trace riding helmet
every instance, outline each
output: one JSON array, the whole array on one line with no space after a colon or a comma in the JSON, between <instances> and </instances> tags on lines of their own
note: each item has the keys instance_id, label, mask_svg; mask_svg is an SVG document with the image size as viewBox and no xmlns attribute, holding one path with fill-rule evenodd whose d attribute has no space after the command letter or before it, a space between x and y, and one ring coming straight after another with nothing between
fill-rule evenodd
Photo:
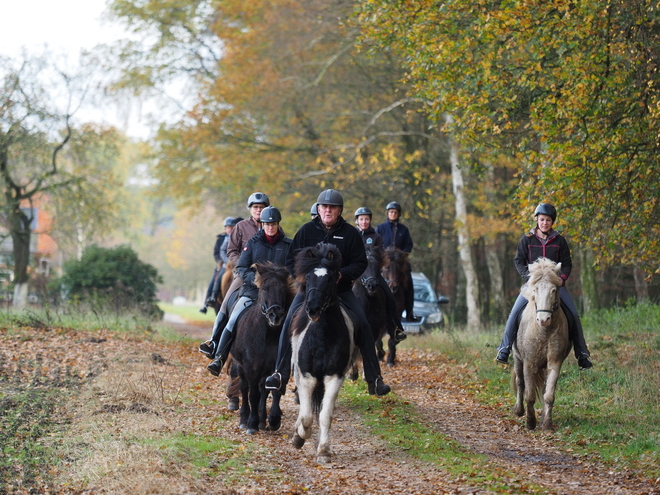
<instances>
[{"instance_id":1,"label":"riding helmet","mask_svg":"<svg viewBox=\"0 0 660 495\"><path fill-rule=\"evenodd\" d=\"M263 204L266 206L270 206L270 202L268 197L263 193L259 192L255 192L249 196L247 203L247 207L248 209L254 204L258 203Z\"/></svg>"},{"instance_id":2,"label":"riding helmet","mask_svg":"<svg viewBox=\"0 0 660 495\"><path fill-rule=\"evenodd\" d=\"M235 226L240 222L243 221L243 218L239 216L239 217L234 218L233 221L232 225Z\"/></svg>"},{"instance_id":3,"label":"riding helmet","mask_svg":"<svg viewBox=\"0 0 660 495\"><path fill-rule=\"evenodd\" d=\"M280 211L276 208L272 206L268 206L262 210L260 217L260 223L279 223L281 220L281 215Z\"/></svg>"},{"instance_id":4,"label":"riding helmet","mask_svg":"<svg viewBox=\"0 0 660 495\"><path fill-rule=\"evenodd\" d=\"M310 211L310 215L313 217L318 215L317 204L318 203L314 203L311 208Z\"/></svg>"},{"instance_id":5,"label":"riding helmet","mask_svg":"<svg viewBox=\"0 0 660 495\"><path fill-rule=\"evenodd\" d=\"M359 207L355 212L355 218L356 218L361 215L367 215L371 218L372 217L372 213L370 209L366 207Z\"/></svg>"},{"instance_id":6,"label":"riding helmet","mask_svg":"<svg viewBox=\"0 0 660 495\"><path fill-rule=\"evenodd\" d=\"M540 203L537 207L534 213L535 218L540 214L550 216L554 224L557 214L556 209L553 205L546 203Z\"/></svg>"},{"instance_id":7,"label":"riding helmet","mask_svg":"<svg viewBox=\"0 0 660 495\"><path fill-rule=\"evenodd\" d=\"M235 224L235 219L232 217L226 217L224 221L224 226L234 226Z\"/></svg>"},{"instance_id":8,"label":"riding helmet","mask_svg":"<svg viewBox=\"0 0 660 495\"><path fill-rule=\"evenodd\" d=\"M317 202L318 205L334 205L343 207L343 198L341 194L337 191L333 189L327 189L322 192L318 197Z\"/></svg>"},{"instance_id":9,"label":"riding helmet","mask_svg":"<svg viewBox=\"0 0 660 495\"><path fill-rule=\"evenodd\" d=\"M401 206L398 202L394 201L390 202L389 202L386 207L386 211L392 209L396 209L401 215L402 210Z\"/></svg>"}]
</instances>

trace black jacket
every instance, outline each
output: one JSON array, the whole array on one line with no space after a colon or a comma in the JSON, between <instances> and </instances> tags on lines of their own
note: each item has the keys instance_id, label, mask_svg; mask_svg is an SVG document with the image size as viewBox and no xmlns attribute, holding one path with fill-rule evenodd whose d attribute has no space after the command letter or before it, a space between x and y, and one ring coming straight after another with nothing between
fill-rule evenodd
<instances>
[{"instance_id":1,"label":"black jacket","mask_svg":"<svg viewBox=\"0 0 660 495\"><path fill-rule=\"evenodd\" d=\"M379 234L382 236L383 242L385 248L391 247L395 247L407 253L411 253L413 248L413 242L408 228L397 220L396 222L387 221L378 225L375 230Z\"/></svg>"},{"instance_id":2,"label":"black jacket","mask_svg":"<svg viewBox=\"0 0 660 495\"><path fill-rule=\"evenodd\" d=\"M259 230L246 244L240 256L236 269L243 282L239 295L256 299L258 292L258 288L254 285L255 273L255 269L251 267L254 263L270 261L278 265L284 266L292 241L280 230L274 243L269 243L266 238L263 230Z\"/></svg>"},{"instance_id":3,"label":"black jacket","mask_svg":"<svg viewBox=\"0 0 660 495\"><path fill-rule=\"evenodd\" d=\"M536 234L536 226L527 234L523 235L518 244L517 248L517 252L514 260L516 268L520 275L527 281L530 275L528 266L539 258L544 257L558 263L561 262L561 277L565 282L568 278L572 269L572 263L569 246L564 237L554 230L550 232L546 241L544 243Z\"/></svg>"},{"instance_id":4,"label":"black jacket","mask_svg":"<svg viewBox=\"0 0 660 495\"><path fill-rule=\"evenodd\" d=\"M368 247L374 248L380 251L384 251L383 239L381 235L375 231L373 227L370 227L365 230L358 229L363 241L365 248Z\"/></svg>"},{"instance_id":5,"label":"black jacket","mask_svg":"<svg viewBox=\"0 0 660 495\"><path fill-rule=\"evenodd\" d=\"M295 277L295 257L302 248L313 246L321 242L332 243L339 248L342 258L341 277L337 289L339 293L351 290L353 281L360 277L368 265L363 241L357 229L348 223L340 216L334 226L328 231L326 230L318 217L303 225L294 237L291 247L287 256L286 265L290 273Z\"/></svg>"}]
</instances>

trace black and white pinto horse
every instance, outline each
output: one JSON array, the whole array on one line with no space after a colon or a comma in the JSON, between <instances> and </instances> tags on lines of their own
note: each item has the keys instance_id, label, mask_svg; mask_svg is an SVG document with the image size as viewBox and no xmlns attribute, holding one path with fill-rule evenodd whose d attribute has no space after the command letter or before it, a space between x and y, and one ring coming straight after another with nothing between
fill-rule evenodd
<instances>
[{"instance_id":1,"label":"black and white pinto horse","mask_svg":"<svg viewBox=\"0 0 660 495\"><path fill-rule=\"evenodd\" d=\"M359 279L354 282L353 291L356 297L361 304L372 331L376 345L378 359L382 361L385 355L382 340L387 333L389 321L387 304L388 300L383 288L379 282L379 278L382 278L381 272L384 262L382 250L366 247L366 254L368 262L368 267ZM397 341L390 336L388 343L388 352L387 366L395 365Z\"/></svg>"},{"instance_id":2,"label":"black and white pinto horse","mask_svg":"<svg viewBox=\"0 0 660 495\"><path fill-rule=\"evenodd\" d=\"M267 428L272 431L278 430L281 424L280 391L274 391L270 412L266 419L268 391L265 387L265 379L274 370L280 335L288 309L292 302L294 294L293 284L286 267L268 262L254 264L256 270L255 283L259 289L257 303L245 309L238 319L235 330L236 336L231 352L233 361L237 364L242 398L240 412L240 428L251 434Z\"/></svg>"},{"instance_id":3,"label":"black and white pinto horse","mask_svg":"<svg viewBox=\"0 0 660 495\"><path fill-rule=\"evenodd\" d=\"M319 426L317 448L317 462L330 462L331 454L329 434L333 417L335 402L346 375L359 351L355 345L354 333L356 324L350 314L340 303L336 290L342 261L339 249L332 244L320 243L315 246L305 248L297 255L295 267L296 278L305 294L304 306L294 319L291 327L292 339L292 366L298 391L300 407L291 444L300 449L311 435L315 415Z\"/></svg>"}]
</instances>

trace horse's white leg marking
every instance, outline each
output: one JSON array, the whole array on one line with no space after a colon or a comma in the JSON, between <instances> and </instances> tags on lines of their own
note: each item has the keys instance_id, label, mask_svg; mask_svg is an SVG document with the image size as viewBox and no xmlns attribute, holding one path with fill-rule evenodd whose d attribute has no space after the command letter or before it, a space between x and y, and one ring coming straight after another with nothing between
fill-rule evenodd
<instances>
[{"instance_id":1,"label":"horse's white leg marking","mask_svg":"<svg viewBox=\"0 0 660 495\"><path fill-rule=\"evenodd\" d=\"M331 453L329 438L329 433L333 417L334 409L336 400L344 380L336 375L324 377L324 381L325 391L319 414L319 433L317 453L318 456L325 456L329 457Z\"/></svg>"},{"instance_id":2,"label":"horse's white leg marking","mask_svg":"<svg viewBox=\"0 0 660 495\"><path fill-rule=\"evenodd\" d=\"M556 387L560 372L562 363L558 362L559 363L553 363L548 365L548 373L545 390L543 396L543 413L542 428L546 430L552 428L552 413L555 397Z\"/></svg>"},{"instance_id":3,"label":"horse's white leg marking","mask_svg":"<svg viewBox=\"0 0 660 495\"><path fill-rule=\"evenodd\" d=\"M300 381L297 383L300 406L299 404L299 413L296 425L296 430L299 436L305 440L310 438L312 431L313 419L314 419L312 403L312 393L317 383L317 379L308 374L299 375Z\"/></svg>"}]
</instances>

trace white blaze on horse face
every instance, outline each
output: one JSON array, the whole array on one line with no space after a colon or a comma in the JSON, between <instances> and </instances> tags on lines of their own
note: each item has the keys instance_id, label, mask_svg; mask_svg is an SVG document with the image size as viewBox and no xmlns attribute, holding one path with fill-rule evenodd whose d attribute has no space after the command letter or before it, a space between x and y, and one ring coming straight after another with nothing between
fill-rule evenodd
<instances>
[{"instance_id":1,"label":"white blaze on horse face","mask_svg":"<svg viewBox=\"0 0 660 495\"><path fill-rule=\"evenodd\" d=\"M318 267L314 269L314 274L318 277L323 277L328 275L328 272L326 268Z\"/></svg>"},{"instance_id":2,"label":"white blaze on horse face","mask_svg":"<svg viewBox=\"0 0 660 495\"><path fill-rule=\"evenodd\" d=\"M535 295L536 317L538 324L543 327L550 325L554 310L555 310L557 287L551 284L541 283L534 290Z\"/></svg>"}]
</instances>

